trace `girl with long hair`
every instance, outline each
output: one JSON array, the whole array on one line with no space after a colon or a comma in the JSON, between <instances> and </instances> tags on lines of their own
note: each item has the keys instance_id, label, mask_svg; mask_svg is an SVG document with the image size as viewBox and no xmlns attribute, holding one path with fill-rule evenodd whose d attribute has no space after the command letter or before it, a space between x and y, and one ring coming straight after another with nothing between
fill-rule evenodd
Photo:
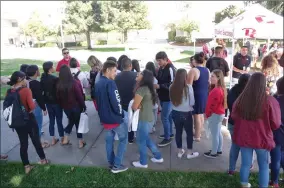
<instances>
[{"instance_id":1,"label":"girl with long hair","mask_svg":"<svg viewBox=\"0 0 284 188\"><path fill-rule=\"evenodd\" d=\"M206 114L206 118L208 118L208 126L211 132L212 138L212 149L208 152L204 153L204 156L210 158L214 158L218 157L218 155L222 154L223 140L223 138L221 130L222 125L222 121L225 115L225 109L227 109L227 90L225 85L224 76L222 71L218 69L217 69L212 72L211 77L211 85L212 87L208 97L205 114Z\"/></svg>"},{"instance_id":2,"label":"girl with long hair","mask_svg":"<svg viewBox=\"0 0 284 188\"><path fill-rule=\"evenodd\" d=\"M149 136L149 132L150 124L154 119L152 111L153 107L157 102L157 95L155 91L153 82L154 78L152 72L146 70L142 71L144 72L139 73L136 79L137 83L135 90L135 95L133 104L131 108L135 111L140 108L139 116L139 120L137 132L137 140L139 148L140 160L132 163L134 167L143 168L148 168L147 157L147 146L155 156L150 160L155 163L161 163L164 161L160 152Z\"/></svg>"},{"instance_id":3,"label":"girl with long hair","mask_svg":"<svg viewBox=\"0 0 284 188\"><path fill-rule=\"evenodd\" d=\"M193 68L188 72L187 83L193 86L195 102L193 114L194 118L194 129L195 131L194 136L194 140L199 142L201 138L201 134L202 126L204 123L204 116L205 110L208 94L210 71L205 67L204 66L205 57L203 53L199 53L194 55L192 65L193 63Z\"/></svg>"},{"instance_id":4,"label":"girl with long hair","mask_svg":"<svg viewBox=\"0 0 284 188\"><path fill-rule=\"evenodd\" d=\"M136 72L140 72L140 66L138 60L134 59L132 61L132 68L133 66L132 71Z\"/></svg>"},{"instance_id":5,"label":"girl with long hair","mask_svg":"<svg viewBox=\"0 0 284 188\"><path fill-rule=\"evenodd\" d=\"M82 89L80 84L74 79L72 75L69 67L65 65L63 65L60 70L59 75L59 80L57 86L57 97L60 105L63 109L69 121L67 126L65 128L65 132L67 135L65 135L63 140L62 145L66 145L70 144L68 138L67 134L69 136L71 132L74 125L76 126L77 133L77 137L79 140L79 149L83 148L86 144L81 133L78 133L78 129L80 120L80 117L81 113L86 111L86 106L84 101Z\"/></svg>"},{"instance_id":6,"label":"girl with long hair","mask_svg":"<svg viewBox=\"0 0 284 188\"><path fill-rule=\"evenodd\" d=\"M192 116L193 106L195 102L194 98L193 89L191 85L186 83L187 79L187 73L185 69L178 69L173 83L170 87L170 98L173 105L173 109L172 114L173 120L176 127L176 135L175 137L178 150L178 156L180 159L184 155L185 151L182 147L182 138L183 128L186 132L187 148L187 158L190 159L197 157L200 153L192 151L193 145L193 121Z\"/></svg>"},{"instance_id":7,"label":"girl with long hair","mask_svg":"<svg viewBox=\"0 0 284 188\"><path fill-rule=\"evenodd\" d=\"M56 85L58 81L58 77L57 77L52 74L56 71L53 65L53 62L49 61L48 61L44 63L43 64L43 73L40 81L43 92L44 102L45 102L48 113L49 119L49 133L52 138L51 145L53 146L58 143L59 139L55 137L55 120L56 122L57 127L58 131L58 134L61 139L61 143L62 145L64 134L64 130L62 122L63 116L63 110L60 106L56 96Z\"/></svg>"},{"instance_id":8,"label":"girl with long hair","mask_svg":"<svg viewBox=\"0 0 284 188\"><path fill-rule=\"evenodd\" d=\"M277 59L274 56L270 55L266 55L262 60L262 64L261 62L262 67L261 72L266 76L267 84L267 93L271 95L275 94L277 90L276 83L276 82L279 78L280 74L279 71L279 67Z\"/></svg>"},{"instance_id":9,"label":"girl with long hair","mask_svg":"<svg viewBox=\"0 0 284 188\"><path fill-rule=\"evenodd\" d=\"M155 124L156 126L158 115L158 101L157 104L156 102L154 106L153 104L153 109L154 119L152 123L151 122L152 129L150 129L150 133L152 133L156 131ZM153 84L155 84L153 85L158 84L158 80L156 78L156 71L155 64L152 62L148 62L146 65L145 69L151 71L153 73L154 79Z\"/></svg>"},{"instance_id":10,"label":"girl with long hair","mask_svg":"<svg viewBox=\"0 0 284 188\"><path fill-rule=\"evenodd\" d=\"M228 93L227 99L228 105L229 112L232 113L232 110L234 102L235 102L244 89L250 77L250 75L248 74L242 74L239 79L237 84L232 87ZM239 155L240 147L238 146L232 141L231 144L230 152L229 157L230 155L229 162L229 168L228 173L229 175L233 175L235 173L236 165L237 160ZM231 113L229 116L228 125L228 129L232 139L234 132L233 133L234 126L234 121L232 120Z\"/></svg>"},{"instance_id":11,"label":"girl with long hair","mask_svg":"<svg viewBox=\"0 0 284 188\"><path fill-rule=\"evenodd\" d=\"M45 154L42 147L39 136L39 128L36 121L33 111L36 107L34 101L33 103L32 93L30 89L26 87L26 74L20 71L17 71L12 74L10 81L8 83L11 87L12 88L7 91L7 94L3 105L5 106L6 99L9 100L10 94L14 92L18 92L20 100L25 109L26 112L28 112L29 119L28 119L26 124L21 127L15 128L15 130L18 136L20 143L20 154L22 162L25 168L25 173L27 174L35 167L31 165L30 165L28 157L28 136L30 136L32 142L40 159L39 164L48 164L49 162L46 158Z\"/></svg>"},{"instance_id":12,"label":"girl with long hair","mask_svg":"<svg viewBox=\"0 0 284 188\"><path fill-rule=\"evenodd\" d=\"M266 93L266 79L264 74L257 72L251 76L244 90L233 105L232 118L234 121L234 129L233 142L239 146L241 150L241 163L240 176L242 187L250 187L249 181L249 177L253 151L255 151L257 155L257 159L259 167L259 187L268 187L269 177L269 152L275 147L275 143L273 139L273 131L279 128L281 121L280 107L276 99Z\"/></svg>"}]
</instances>

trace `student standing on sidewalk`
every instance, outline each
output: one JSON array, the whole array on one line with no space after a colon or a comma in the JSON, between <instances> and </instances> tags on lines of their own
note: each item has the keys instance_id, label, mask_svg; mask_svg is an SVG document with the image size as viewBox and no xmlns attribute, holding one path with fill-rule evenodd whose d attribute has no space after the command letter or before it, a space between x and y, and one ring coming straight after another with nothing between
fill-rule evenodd
<instances>
[{"instance_id":1,"label":"student standing on sidewalk","mask_svg":"<svg viewBox=\"0 0 284 188\"><path fill-rule=\"evenodd\" d=\"M113 173L117 173L127 171L125 170L129 169L122 164L127 145L128 133L128 127L123 120L124 116L122 107L120 103L120 96L116 85L114 80L116 76L116 72L117 66L115 62L111 61L106 61L103 66L102 72L103 74L100 78L100 80L96 83L95 92L96 99L100 120L104 127L106 131L105 139L106 141L106 145L107 159L109 163L110 168ZM119 143L116 154L115 156L114 149L114 137L117 133L119 138Z\"/></svg>"},{"instance_id":2,"label":"student standing on sidewalk","mask_svg":"<svg viewBox=\"0 0 284 188\"><path fill-rule=\"evenodd\" d=\"M241 147L241 160L240 179L243 187L250 187L249 181L249 177L253 151L256 151L259 168L259 187L268 187L269 181L269 152L275 147L275 143L273 139L273 131L279 129L281 122L281 113L279 104L275 98L266 94L266 77L261 73L257 72L251 76L244 90L233 105L232 118L234 121L234 131L233 140L237 145Z\"/></svg>"},{"instance_id":3,"label":"student standing on sidewalk","mask_svg":"<svg viewBox=\"0 0 284 188\"><path fill-rule=\"evenodd\" d=\"M40 142L38 126L34 116L33 111L36 107L34 101L33 103L32 93L30 89L26 87L26 78L24 73L20 71L17 71L12 74L10 81L8 83L11 87L11 89L7 92L19 92L19 95L21 102L25 109L29 114L29 118L28 122L26 126L15 128L15 130L17 133L19 138L20 144L20 154L22 162L25 168L25 173L27 174L35 167L31 165L30 165L28 157L28 136L30 136L32 142L40 159L39 164L48 164L49 162L46 158L44 151ZM18 91L16 90L21 89Z\"/></svg>"},{"instance_id":4,"label":"student standing on sidewalk","mask_svg":"<svg viewBox=\"0 0 284 188\"><path fill-rule=\"evenodd\" d=\"M69 66L69 62L71 58L69 51L67 48L63 48L62 51L63 59L61 60L57 63L56 72L59 72L61 67L64 65L65 65ZM77 60L77 65L79 66L76 66L80 68L80 64Z\"/></svg>"},{"instance_id":5,"label":"student standing on sidewalk","mask_svg":"<svg viewBox=\"0 0 284 188\"><path fill-rule=\"evenodd\" d=\"M39 136L41 139L42 129L43 119L43 115L42 111L44 112L44 116L48 115L47 114L47 111L44 100L43 93L40 82L37 79L40 75L38 66L36 65L29 65L27 69L27 73L29 85L30 90L31 89L34 101L36 106L33 112L39 128ZM43 140L41 140L42 146L44 148L46 148L50 146L49 143L48 143Z\"/></svg>"},{"instance_id":6,"label":"student standing on sidewalk","mask_svg":"<svg viewBox=\"0 0 284 188\"><path fill-rule=\"evenodd\" d=\"M56 97L56 85L59 79L55 76L51 74L55 72L55 70L53 66L53 62L49 61L43 64L43 68L44 72L42 75L41 80L41 87L43 91L44 102L45 102L49 117L49 132L52 139L51 145L54 145L60 140L55 137L55 119L57 125L59 137L61 137L61 143L63 142L64 132L62 121L63 117L63 111L61 107L60 107Z\"/></svg>"},{"instance_id":7,"label":"student standing on sidewalk","mask_svg":"<svg viewBox=\"0 0 284 188\"><path fill-rule=\"evenodd\" d=\"M161 153L153 142L149 136L150 123L153 121L154 117L152 111L153 105L157 103L157 98L153 83L154 78L152 72L146 70L142 71L144 72L139 73L137 79L136 78L137 83L134 100L132 107L133 111L140 109L139 114L139 119L137 131L137 141L139 148L140 160L132 163L134 167L141 168L148 168L147 155L147 149L148 147L154 156L151 160L154 163L163 163L163 159Z\"/></svg>"},{"instance_id":8,"label":"student standing on sidewalk","mask_svg":"<svg viewBox=\"0 0 284 188\"><path fill-rule=\"evenodd\" d=\"M134 98L134 94L133 92L135 87L136 81L137 73L132 71L132 64L130 59L126 57L127 58L122 59L121 68L122 66L122 72L118 74L115 78L115 82L117 86L119 93L119 94L121 98L121 102L122 108L124 112L124 122L128 127L128 108L130 101ZM129 144L132 144L134 141L134 132L132 131L130 132L128 132L128 140Z\"/></svg>"},{"instance_id":9,"label":"student standing on sidewalk","mask_svg":"<svg viewBox=\"0 0 284 188\"><path fill-rule=\"evenodd\" d=\"M229 157L229 168L228 173L229 175L233 175L235 172L236 168L236 164L238 157L240 149L240 147L234 143L233 138L232 140L233 136L234 122L231 116L233 105L234 103L237 99L244 89L250 77L250 75L248 74L242 74L239 78L238 83L232 87L232 88L229 92L227 97L228 107L229 111L230 109L230 114L228 122L228 129L230 133L231 137L231 145Z\"/></svg>"},{"instance_id":10,"label":"student standing on sidewalk","mask_svg":"<svg viewBox=\"0 0 284 188\"><path fill-rule=\"evenodd\" d=\"M176 75L175 79L173 83L170 87L170 98L173 105L173 109L172 114L173 118L176 128L176 133L175 137L178 150L178 156L180 159L184 155L185 151L182 147L182 138L183 128L186 132L187 148L187 158L190 159L197 157L200 153L192 151L193 145L193 121L192 116L193 106L195 102L194 97L193 89L191 85L186 83L187 81L187 73L185 69L178 69Z\"/></svg>"},{"instance_id":11,"label":"student standing on sidewalk","mask_svg":"<svg viewBox=\"0 0 284 188\"><path fill-rule=\"evenodd\" d=\"M227 107L227 90L225 86L224 78L222 70L217 70L212 71L211 78L211 82L212 88L209 94L205 112L206 116L207 119L208 117L208 126L211 132L212 138L212 149L208 152L204 153L204 156L210 158L214 158L218 157L218 155L222 154L223 140L222 131L221 133L222 121L223 119L225 114L225 110Z\"/></svg>"},{"instance_id":12,"label":"student standing on sidewalk","mask_svg":"<svg viewBox=\"0 0 284 188\"><path fill-rule=\"evenodd\" d=\"M82 90L82 87L79 82L74 79L71 73L70 69L67 65L63 65L60 69L59 76L59 80L57 84L57 91L56 93L59 104L64 111L68 119L68 124L65 128L65 132L66 134L62 142L62 145L70 145L68 137L70 134L74 125L75 125L77 134L77 137L79 141L79 149L80 149L86 146L86 142L83 139L83 135L80 133L78 133L79 124L80 120L81 113L86 111L86 107Z\"/></svg>"},{"instance_id":13,"label":"student standing on sidewalk","mask_svg":"<svg viewBox=\"0 0 284 188\"><path fill-rule=\"evenodd\" d=\"M169 95L169 88L172 83L174 79L175 71L175 69L173 65L169 60L167 54L164 52L158 52L156 55L156 59L160 67L158 73L157 79L159 83L155 85L156 90L157 89L160 102L162 109L161 114L161 118L163 125L164 130L164 134L159 137L164 140L158 144L158 146L163 147L168 145L172 142L172 138L175 136L172 133L172 126L173 122L171 113L172 111L172 106Z\"/></svg>"}]
</instances>

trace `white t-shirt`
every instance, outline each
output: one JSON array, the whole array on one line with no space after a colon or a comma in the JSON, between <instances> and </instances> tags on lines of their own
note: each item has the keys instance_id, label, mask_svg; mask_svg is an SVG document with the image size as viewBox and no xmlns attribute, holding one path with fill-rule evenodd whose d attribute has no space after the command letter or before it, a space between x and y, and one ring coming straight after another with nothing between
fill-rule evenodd
<instances>
[{"instance_id":1,"label":"white t-shirt","mask_svg":"<svg viewBox=\"0 0 284 188\"><path fill-rule=\"evenodd\" d=\"M158 104L156 103L157 104L153 105L153 109L157 109L158 108ZM158 84L158 80L154 77L154 84Z\"/></svg>"}]
</instances>

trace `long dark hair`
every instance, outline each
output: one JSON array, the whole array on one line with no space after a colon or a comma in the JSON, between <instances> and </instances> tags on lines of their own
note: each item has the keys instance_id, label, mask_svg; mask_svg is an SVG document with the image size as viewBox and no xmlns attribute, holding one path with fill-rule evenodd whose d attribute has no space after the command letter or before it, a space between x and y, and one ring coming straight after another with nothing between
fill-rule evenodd
<instances>
[{"instance_id":1,"label":"long dark hair","mask_svg":"<svg viewBox=\"0 0 284 188\"><path fill-rule=\"evenodd\" d=\"M154 77L156 77L156 68L154 63L152 62L148 62L145 67L145 69L151 71L152 72Z\"/></svg>"},{"instance_id":2,"label":"long dark hair","mask_svg":"<svg viewBox=\"0 0 284 188\"><path fill-rule=\"evenodd\" d=\"M154 78L153 74L152 72L148 70L145 70L140 73L140 75L141 73L143 77L141 81L139 82L137 82L135 90L136 92L138 88L145 86L149 88L151 95L153 105L155 105L157 102L157 95L155 91L153 82Z\"/></svg>"},{"instance_id":3,"label":"long dark hair","mask_svg":"<svg viewBox=\"0 0 284 188\"><path fill-rule=\"evenodd\" d=\"M235 107L237 112L240 116L242 118L246 120L250 120L253 121L258 119L262 117L263 109L265 104L267 100L266 87L266 80L265 75L259 72L255 72L250 78L244 90L240 95L236 101L236 105Z\"/></svg>"},{"instance_id":4,"label":"long dark hair","mask_svg":"<svg viewBox=\"0 0 284 188\"><path fill-rule=\"evenodd\" d=\"M176 106L180 105L182 103L183 95L185 95L187 99L188 95L188 88L186 80L187 80L187 73L185 69L178 69L176 73L175 79L174 79L173 83L170 88L170 98L173 105Z\"/></svg>"},{"instance_id":5,"label":"long dark hair","mask_svg":"<svg viewBox=\"0 0 284 188\"><path fill-rule=\"evenodd\" d=\"M68 99L68 95L72 88L74 83L74 79L71 73L70 69L67 65L63 65L60 69L59 76L59 78L57 86L57 96L59 97L59 101L60 100Z\"/></svg>"},{"instance_id":6,"label":"long dark hair","mask_svg":"<svg viewBox=\"0 0 284 188\"><path fill-rule=\"evenodd\" d=\"M250 74L242 74L239 79L238 82L238 83L234 86L238 89L234 91L236 91L236 96L239 96L243 91L246 86L247 83L250 77Z\"/></svg>"},{"instance_id":7,"label":"long dark hair","mask_svg":"<svg viewBox=\"0 0 284 188\"><path fill-rule=\"evenodd\" d=\"M134 59L132 61L132 71L136 70L134 71L139 72L140 72L140 66L138 60Z\"/></svg>"},{"instance_id":8,"label":"long dark hair","mask_svg":"<svg viewBox=\"0 0 284 188\"><path fill-rule=\"evenodd\" d=\"M49 72L49 71L53 66L53 62L49 61L45 62L43 64L43 69L44 73L43 71L42 77L47 76Z\"/></svg>"}]
</instances>

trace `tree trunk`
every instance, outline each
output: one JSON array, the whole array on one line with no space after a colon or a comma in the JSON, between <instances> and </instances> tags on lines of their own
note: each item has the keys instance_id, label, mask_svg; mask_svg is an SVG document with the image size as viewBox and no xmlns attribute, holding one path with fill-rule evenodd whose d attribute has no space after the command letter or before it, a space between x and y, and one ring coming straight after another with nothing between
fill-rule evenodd
<instances>
[{"instance_id":1,"label":"tree trunk","mask_svg":"<svg viewBox=\"0 0 284 188\"><path fill-rule=\"evenodd\" d=\"M124 43L126 42L128 38L126 37L128 37L127 33L128 35L127 31L126 29L123 33L123 35L124 41L123 39Z\"/></svg>"},{"instance_id":2,"label":"tree trunk","mask_svg":"<svg viewBox=\"0 0 284 188\"><path fill-rule=\"evenodd\" d=\"M91 40L90 31L87 31L86 33L87 45L88 49L92 49L91 42Z\"/></svg>"}]
</instances>

